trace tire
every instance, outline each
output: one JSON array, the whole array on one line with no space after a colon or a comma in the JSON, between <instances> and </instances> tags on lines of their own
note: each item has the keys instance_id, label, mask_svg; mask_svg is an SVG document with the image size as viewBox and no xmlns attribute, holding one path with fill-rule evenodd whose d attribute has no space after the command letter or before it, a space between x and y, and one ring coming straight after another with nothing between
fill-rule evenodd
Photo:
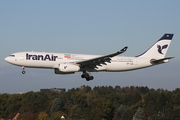
<instances>
[{"instance_id":1,"label":"tire","mask_svg":"<svg viewBox=\"0 0 180 120\"><path fill-rule=\"evenodd\" d=\"M91 79L89 77L85 79L88 81Z\"/></svg>"},{"instance_id":2,"label":"tire","mask_svg":"<svg viewBox=\"0 0 180 120\"><path fill-rule=\"evenodd\" d=\"M23 71L22 70L22 74L25 74L27 72Z\"/></svg>"},{"instance_id":3,"label":"tire","mask_svg":"<svg viewBox=\"0 0 180 120\"><path fill-rule=\"evenodd\" d=\"M83 74L82 73L81 78L85 78L85 75Z\"/></svg>"},{"instance_id":4,"label":"tire","mask_svg":"<svg viewBox=\"0 0 180 120\"><path fill-rule=\"evenodd\" d=\"M95 78L92 76L90 76L89 79L92 80Z\"/></svg>"}]
</instances>

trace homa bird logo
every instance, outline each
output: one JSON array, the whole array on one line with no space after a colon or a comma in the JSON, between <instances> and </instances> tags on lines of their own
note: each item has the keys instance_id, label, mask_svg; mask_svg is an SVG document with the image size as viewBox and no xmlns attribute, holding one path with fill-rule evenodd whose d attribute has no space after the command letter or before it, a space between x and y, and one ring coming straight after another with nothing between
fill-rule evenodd
<instances>
[{"instance_id":1,"label":"homa bird logo","mask_svg":"<svg viewBox=\"0 0 180 120\"><path fill-rule=\"evenodd\" d=\"M67 69L67 66L64 66L64 69Z\"/></svg>"},{"instance_id":2,"label":"homa bird logo","mask_svg":"<svg viewBox=\"0 0 180 120\"><path fill-rule=\"evenodd\" d=\"M159 53L163 55L162 50L167 48L168 47L167 43L166 45L162 45L164 46L157 45L158 51Z\"/></svg>"}]
</instances>

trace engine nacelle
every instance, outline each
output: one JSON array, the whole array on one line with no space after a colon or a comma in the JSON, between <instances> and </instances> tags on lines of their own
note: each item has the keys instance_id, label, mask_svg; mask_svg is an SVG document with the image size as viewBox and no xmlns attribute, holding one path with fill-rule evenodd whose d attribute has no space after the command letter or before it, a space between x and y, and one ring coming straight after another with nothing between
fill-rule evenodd
<instances>
[{"instance_id":1,"label":"engine nacelle","mask_svg":"<svg viewBox=\"0 0 180 120\"><path fill-rule=\"evenodd\" d=\"M56 74L60 74L64 75L69 74L74 74L74 72L64 72L58 71L60 70L56 68L55 70L54 68L54 73Z\"/></svg>"},{"instance_id":2,"label":"engine nacelle","mask_svg":"<svg viewBox=\"0 0 180 120\"><path fill-rule=\"evenodd\" d=\"M76 65L70 64L60 64L59 67L59 71L65 73L69 73L76 72L80 70L80 67Z\"/></svg>"}]
</instances>

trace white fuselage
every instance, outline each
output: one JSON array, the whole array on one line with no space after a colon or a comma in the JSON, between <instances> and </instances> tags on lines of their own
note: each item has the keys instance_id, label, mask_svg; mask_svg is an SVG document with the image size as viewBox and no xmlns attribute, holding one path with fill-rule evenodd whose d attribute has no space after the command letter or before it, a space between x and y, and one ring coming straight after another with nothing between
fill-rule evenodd
<instances>
[{"instance_id":1,"label":"white fuselage","mask_svg":"<svg viewBox=\"0 0 180 120\"><path fill-rule=\"evenodd\" d=\"M5 58L6 61L10 63L18 66L34 68L39 68L54 69L54 67L58 64L74 63L78 61L82 61L95 58L101 56L99 55L92 55L78 54L60 53L54 53L36 52L18 52L20 53L15 53ZM95 70L89 72L97 71L101 71L118 72L132 70L148 67L153 65L150 62L150 58L143 58L133 57L115 56L117 57L113 57L111 61L106 63L106 64L98 66ZM80 69L79 71L85 71Z\"/></svg>"},{"instance_id":2,"label":"white fuselage","mask_svg":"<svg viewBox=\"0 0 180 120\"><path fill-rule=\"evenodd\" d=\"M132 57L116 56L123 53L127 50L127 46L122 49L119 51L106 55L92 55L78 54L60 53L56 53L34 52L21 52L12 54L4 59L6 60L6 61L14 65L21 66L22 68L22 74L25 74L25 67L36 68L54 69L55 74L72 74L76 72L82 71L83 73L80 78L85 78L87 81L92 80L95 78L88 73L91 72L105 71L112 72L118 72L134 70L148 67L168 62L169 60L173 58L174 57L169 57L165 58L166 53L168 49L174 34L164 34L159 40L146 51L142 54L137 56L138 57Z\"/></svg>"}]
</instances>

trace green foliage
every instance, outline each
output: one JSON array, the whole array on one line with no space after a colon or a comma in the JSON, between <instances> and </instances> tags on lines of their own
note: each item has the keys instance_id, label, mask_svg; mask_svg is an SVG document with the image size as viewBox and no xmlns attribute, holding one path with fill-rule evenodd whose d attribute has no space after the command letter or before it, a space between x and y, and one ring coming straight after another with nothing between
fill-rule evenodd
<instances>
[{"instance_id":1,"label":"green foliage","mask_svg":"<svg viewBox=\"0 0 180 120\"><path fill-rule=\"evenodd\" d=\"M172 110L170 118L172 120L179 120L180 118L180 106L176 107Z\"/></svg>"},{"instance_id":2,"label":"green foliage","mask_svg":"<svg viewBox=\"0 0 180 120\"><path fill-rule=\"evenodd\" d=\"M21 95L17 94L0 94L0 118L8 119L12 119L19 111L20 115L19 119L38 120L60 120L61 116L65 116L67 120L132 120L133 116L135 119L152 120L156 119L159 120L180 120L180 89L178 88L173 91L169 91L161 89L154 90L147 87L133 87L135 86L125 87L115 86L114 88L110 86L97 86L93 89L88 86L81 86L80 88L76 88L71 89L64 93L50 92L29 92Z\"/></svg>"},{"instance_id":3,"label":"green foliage","mask_svg":"<svg viewBox=\"0 0 180 120\"><path fill-rule=\"evenodd\" d=\"M120 107L118 107L115 111L115 115L117 118L121 118L122 114L126 108L124 105L120 105Z\"/></svg>"},{"instance_id":4,"label":"green foliage","mask_svg":"<svg viewBox=\"0 0 180 120\"><path fill-rule=\"evenodd\" d=\"M136 119L145 119L146 117L146 116L143 109L140 107L137 109L137 111L134 116Z\"/></svg>"},{"instance_id":5,"label":"green foliage","mask_svg":"<svg viewBox=\"0 0 180 120\"><path fill-rule=\"evenodd\" d=\"M63 108L61 108L62 106L60 100L57 98L55 98L52 105L51 109L51 113L58 111L59 111Z\"/></svg>"},{"instance_id":6,"label":"green foliage","mask_svg":"<svg viewBox=\"0 0 180 120\"><path fill-rule=\"evenodd\" d=\"M37 120L47 120L48 118L48 114L45 112L40 112L38 116Z\"/></svg>"},{"instance_id":7,"label":"green foliage","mask_svg":"<svg viewBox=\"0 0 180 120\"><path fill-rule=\"evenodd\" d=\"M131 110L127 108L123 111L121 118L121 120L132 120L133 116L133 114Z\"/></svg>"}]
</instances>

